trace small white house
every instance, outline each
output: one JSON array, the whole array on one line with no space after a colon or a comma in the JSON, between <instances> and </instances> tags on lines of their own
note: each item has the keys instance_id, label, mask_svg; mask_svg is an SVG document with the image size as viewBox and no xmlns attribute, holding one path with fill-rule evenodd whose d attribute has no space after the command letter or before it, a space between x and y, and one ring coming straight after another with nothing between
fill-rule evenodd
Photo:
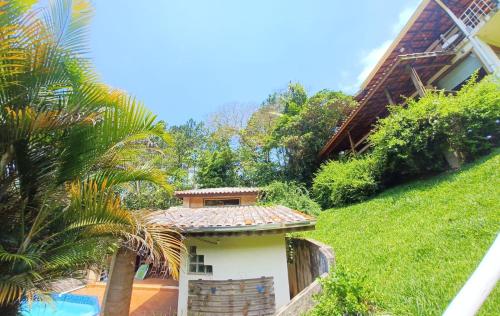
<instances>
[{"instance_id":1,"label":"small white house","mask_svg":"<svg viewBox=\"0 0 500 316\"><path fill-rule=\"evenodd\" d=\"M176 192L176 196L183 199L183 206L170 208L158 217L158 222L179 228L182 232L188 253L182 256L179 284L178 307L178 315L216 315L221 313L243 315L273 315L276 310L290 301L285 233L315 229L315 218L283 206L255 206L259 190L255 188L216 188L184 191Z\"/></svg>"}]
</instances>

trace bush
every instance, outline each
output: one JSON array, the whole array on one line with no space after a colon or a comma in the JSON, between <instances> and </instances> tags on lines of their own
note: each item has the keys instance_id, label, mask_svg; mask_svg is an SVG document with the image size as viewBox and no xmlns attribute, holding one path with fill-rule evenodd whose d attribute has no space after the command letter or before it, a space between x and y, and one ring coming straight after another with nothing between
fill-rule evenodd
<instances>
[{"instance_id":1,"label":"bush","mask_svg":"<svg viewBox=\"0 0 500 316\"><path fill-rule=\"evenodd\" d=\"M344 268L338 267L325 278L319 280L323 289L315 298L317 305L309 312L309 316L322 316L329 315L333 316L362 315L370 315L375 313L376 308L371 291L366 287L364 277L361 277L356 273L351 272Z\"/></svg>"},{"instance_id":2,"label":"bush","mask_svg":"<svg viewBox=\"0 0 500 316\"><path fill-rule=\"evenodd\" d=\"M371 155L362 158L354 157L344 162L338 161L331 161L322 166L314 179L312 193L316 200L325 208L334 207L364 200L378 190L381 184L385 185L420 175L446 170L448 166L445 156L446 152L453 152L460 163L468 162L486 153L499 144L500 128L500 87L498 79L490 76L477 83L475 75L456 95L448 96L441 92L429 94L419 100L409 99L407 107L397 106L389 107L390 115L378 121L374 132L369 138L373 151Z\"/></svg>"},{"instance_id":3,"label":"bush","mask_svg":"<svg viewBox=\"0 0 500 316\"><path fill-rule=\"evenodd\" d=\"M499 145L500 129L500 81L496 78L491 76L486 78L479 83L475 83L473 78L460 90L447 106L443 104L439 111L442 118L441 131L446 134L451 149L461 154L464 162L468 162L489 152L493 146Z\"/></svg>"},{"instance_id":4,"label":"bush","mask_svg":"<svg viewBox=\"0 0 500 316\"><path fill-rule=\"evenodd\" d=\"M306 188L301 185L294 183L275 181L264 187L262 189L259 199L259 204L264 205L282 205L292 209L301 211L311 215L316 215L320 213L321 209L320 205L311 199Z\"/></svg>"},{"instance_id":5,"label":"bush","mask_svg":"<svg viewBox=\"0 0 500 316\"><path fill-rule=\"evenodd\" d=\"M466 162L486 153L497 143L500 132L500 91L498 79L488 77L476 84L474 76L455 96L446 96L442 93L431 93L417 101L409 99L407 107L395 106L391 107L389 116L378 121L375 131L369 139L374 149L373 153L379 160L384 162L384 180L411 176L444 170L448 167L444 155L445 151L455 152L460 162Z\"/></svg>"},{"instance_id":6,"label":"bush","mask_svg":"<svg viewBox=\"0 0 500 316\"><path fill-rule=\"evenodd\" d=\"M379 180L380 168L378 160L371 156L366 156L359 158L354 157L344 162L338 161L329 161L321 167L313 182L312 193L316 201L321 204L323 208L327 208L339 206L349 203L360 201L365 199L377 191L379 184Z\"/></svg>"}]
</instances>

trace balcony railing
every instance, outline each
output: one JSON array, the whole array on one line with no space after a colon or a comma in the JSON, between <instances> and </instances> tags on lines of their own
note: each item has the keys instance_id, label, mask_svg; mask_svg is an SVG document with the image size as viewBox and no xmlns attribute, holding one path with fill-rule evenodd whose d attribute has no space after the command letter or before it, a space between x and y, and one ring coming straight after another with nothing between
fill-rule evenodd
<instances>
[{"instance_id":1,"label":"balcony railing","mask_svg":"<svg viewBox=\"0 0 500 316\"><path fill-rule=\"evenodd\" d=\"M495 10L496 5L494 0L474 0L467 8L460 17L460 18L469 30L470 31L474 30L488 15L491 11Z\"/></svg>"}]
</instances>

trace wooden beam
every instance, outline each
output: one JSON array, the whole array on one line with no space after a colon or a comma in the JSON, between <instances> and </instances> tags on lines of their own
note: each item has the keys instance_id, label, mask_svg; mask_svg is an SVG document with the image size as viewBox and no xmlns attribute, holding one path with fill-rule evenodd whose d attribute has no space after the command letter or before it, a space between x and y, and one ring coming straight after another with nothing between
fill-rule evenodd
<instances>
[{"instance_id":1,"label":"wooden beam","mask_svg":"<svg viewBox=\"0 0 500 316\"><path fill-rule=\"evenodd\" d=\"M440 68L451 65L452 63L450 60L449 62L445 62L430 64L416 65L412 67L417 70L417 69L430 68Z\"/></svg>"},{"instance_id":2,"label":"wooden beam","mask_svg":"<svg viewBox=\"0 0 500 316\"><path fill-rule=\"evenodd\" d=\"M360 154L366 151L371 145L371 143L367 143L365 146L360 149L358 153Z\"/></svg>"},{"instance_id":3,"label":"wooden beam","mask_svg":"<svg viewBox=\"0 0 500 316\"><path fill-rule=\"evenodd\" d=\"M332 136L321 150L319 154L320 159L324 158L334 149L330 147L340 138L344 139L346 134L346 130L350 123L365 106L370 99L386 81L397 67L401 64L402 61L411 61L424 58L439 56L454 55L454 52L426 52L422 53L419 53L400 55L398 57L394 62L389 64L383 72L380 78L373 85L364 87L364 89L368 89L367 94L360 100L359 105L349 116L346 121L344 121L337 132ZM370 82L367 78L365 82ZM432 0L423 0L427 2Z\"/></svg>"},{"instance_id":4,"label":"wooden beam","mask_svg":"<svg viewBox=\"0 0 500 316\"><path fill-rule=\"evenodd\" d=\"M411 66L407 66L407 68L410 74L411 79L415 87L417 92L420 97L424 97L426 94L426 89L419 76L415 69Z\"/></svg>"},{"instance_id":5,"label":"wooden beam","mask_svg":"<svg viewBox=\"0 0 500 316\"><path fill-rule=\"evenodd\" d=\"M372 134L373 130L370 130L367 134L360 139L356 144L355 142L354 148L356 148L364 141Z\"/></svg>"},{"instance_id":6,"label":"wooden beam","mask_svg":"<svg viewBox=\"0 0 500 316\"><path fill-rule=\"evenodd\" d=\"M425 52L415 53L400 55L399 56L400 61L415 61L425 59L427 59L431 57L445 57L450 56L448 57L453 57L456 53L452 51L428 51L430 52Z\"/></svg>"},{"instance_id":7,"label":"wooden beam","mask_svg":"<svg viewBox=\"0 0 500 316\"><path fill-rule=\"evenodd\" d=\"M351 148L353 154L356 155L355 146L354 142L351 135L350 130L348 132L348 137L350 142Z\"/></svg>"},{"instance_id":8,"label":"wooden beam","mask_svg":"<svg viewBox=\"0 0 500 316\"><path fill-rule=\"evenodd\" d=\"M385 93L388 103L391 105L395 105L395 103L390 93L386 87L384 90L384 94Z\"/></svg>"}]
</instances>

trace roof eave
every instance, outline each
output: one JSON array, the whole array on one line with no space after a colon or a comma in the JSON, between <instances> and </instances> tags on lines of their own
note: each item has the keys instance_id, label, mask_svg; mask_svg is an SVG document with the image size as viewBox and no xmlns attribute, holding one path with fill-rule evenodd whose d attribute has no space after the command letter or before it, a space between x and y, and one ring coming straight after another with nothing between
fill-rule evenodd
<instances>
[{"instance_id":1,"label":"roof eave","mask_svg":"<svg viewBox=\"0 0 500 316\"><path fill-rule=\"evenodd\" d=\"M391 44L382 57L375 66L372 70L368 76L363 82L359 90L356 94L357 95L362 92L373 78L383 64L402 39L411 28L417 19L427 6L432 0L423 0L414 12L408 21Z\"/></svg>"},{"instance_id":2,"label":"roof eave","mask_svg":"<svg viewBox=\"0 0 500 316\"><path fill-rule=\"evenodd\" d=\"M247 192L239 192L223 193L224 192L215 193L174 193L175 196L179 198L188 197L220 197L225 196L229 197L244 196L253 195L257 195L261 192L259 191L251 191Z\"/></svg>"},{"instance_id":3,"label":"roof eave","mask_svg":"<svg viewBox=\"0 0 500 316\"><path fill-rule=\"evenodd\" d=\"M248 226L242 226L241 229L230 229L232 228L221 229L219 226L219 229L199 229L187 230L180 233L188 237L222 237L235 236L262 235L281 234L294 232L309 231L314 230L316 222L311 222L306 225L291 225L273 228L268 227L266 228L260 228L248 229Z\"/></svg>"},{"instance_id":4,"label":"roof eave","mask_svg":"<svg viewBox=\"0 0 500 316\"><path fill-rule=\"evenodd\" d=\"M273 231L280 230L284 231L289 230L293 230L297 228L310 228L305 230L310 230L315 229L316 221L303 221L301 222L288 223L260 224L256 225L226 226L215 226L183 229L180 233L186 234L209 233L225 233L252 232Z\"/></svg>"},{"instance_id":5,"label":"roof eave","mask_svg":"<svg viewBox=\"0 0 500 316\"><path fill-rule=\"evenodd\" d=\"M355 97L362 93L369 83L373 78L383 64L405 35L411 28L417 19L427 6L432 0L423 0L417 8L403 28L396 37L391 44L384 54L361 85L360 89L356 92ZM320 160L324 160L334 149L332 146L336 141L341 131L349 124L350 120L355 115L351 115L340 127L339 131L334 134L323 147L320 151L318 156ZM360 107L359 107L353 111L357 111Z\"/></svg>"}]
</instances>

